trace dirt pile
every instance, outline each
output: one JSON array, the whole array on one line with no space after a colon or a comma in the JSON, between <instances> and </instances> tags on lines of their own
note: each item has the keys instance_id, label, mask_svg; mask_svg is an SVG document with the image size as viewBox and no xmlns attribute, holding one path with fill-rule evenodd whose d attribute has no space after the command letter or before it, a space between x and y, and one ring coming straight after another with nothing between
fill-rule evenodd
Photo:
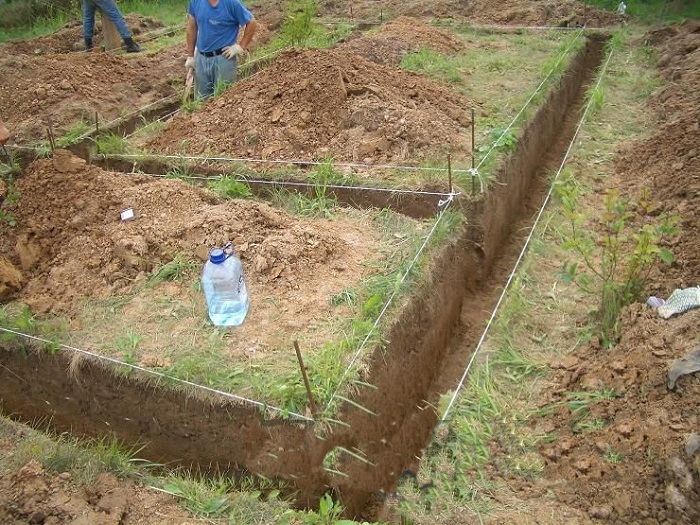
<instances>
[{"instance_id":1,"label":"dirt pile","mask_svg":"<svg viewBox=\"0 0 700 525\"><path fill-rule=\"evenodd\" d=\"M385 25L381 26L377 32L372 34L355 38L339 46L339 49L357 54L375 63L388 65L397 66L405 54L417 51L421 48L428 48L438 53L448 53L460 51L465 48L465 43L451 34L430 26L416 19L402 16Z\"/></svg>"},{"instance_id":2,"label":"dirt pile","mask_svg":"<svg viewBox=\"0 0 700 525\"><path fill-rule=\"evenodd\" d=\"M173 153L216 154L250 156L273 159L285 158L318 159L332 157L337 160L368 161L414 161L451 150L456 156L469 152L469 119L466 112L472 105L469 100L446 87L415 74L375 64L359 56L335 50L292 50L281 55L275 63L248 81L236 84L222 95L208 102L194 114L179 114L162 134L148 144L150 150Z\"/></svg>"},{"instance_id":3,"label":"dirt pile","mask_svg":"<svg viewBox=\"0 0 700 525\"><path fill-rule=\"evenodd\" d=\"M134 523L164 524L174 522L185 523L190 519L187 512L176 504L170 496L138 487L132 482L121 482L111 474L100 474L92 484L80 490L73 488L70 473L53 474L46 471L36 460L32 460L11 476L0 476L0 523L89 523L99 525L114 525L125 522Z\"/></svg>"},{"instance_id":4,"label":"dirt pile","mask_svg":"<svg viewBox=\"0 0 700 525\"><path fill-rule=\"evenodd\" d=\"M622 339L612 352L600 347L587 347L553 365L563 371L562 392L550 400L557 404L555 423L543 428L558 435L560 439L554 444L544 446L541 451L545 461L545 474L552 479L567 481L556 490L560 501L589 511L591 518L608 519L614 522L652 522L697 523L700 513L697 484L688 486L683 471L692 472L697 479L700 456L688 457L684 450L691 433L700 429L697 400L700 395L700 381L691 375L680 379L674 392L667 389L667 368L674 359L681 358L693 348L691 343L700 315L697 310L666 321L645 305L634 305L624 313L622 321ZM604 388L613 395L611 399L583 401L585 409L576 411L564 392L597 392Z\"/></svg>"},{"instance_id":5,"label":"dirt pile","mask_svg":"<svg viewBox=\"0 0 700 525\"><path fill-rule=\"evenodd\" d=\"M351 3L353 17L371 20L379 20L380 8L384 14L391 13L408 16L438 18L461 18L480 23L495 24L544 26L572 26L602 27L620 24L623 18L614 12L597 9L572 0L559 1L551 0L506 0L498 3L488 0L475 0L466 2L462 0L440 0L436 2L427 3L420 0L387 0L383 2L377 2L370 0L363 0ZM321 3L321 12L341 17L350 18L350 7L335 0L326 0Z\"/></svg>"},{"instance_id":6,"label":"dirt pile","mask_svg":"<svg viewBox=\"0 0 700 525\"><path fill-rule=\"evenodd\" d=\"M46 122L51 119L59 137L68 126L84 118L89 122L94 122L95 111L103 121L109 121L152 102L175 93L174 84L182 83L182 55L175 50L166 50L153 55L123 56L101 53L87 53L32 56L25 55L7 56L0 60L0 115L10 129L12 141L19 143L46 137Z\"/></svg>"},{"instance_id":7,"label":"dirt pile","mask_svg":"<svg viewBox=\"0 0 700 525\"><path fill-rule=\"evenodd\" d=\"M47 36L23 40L16 40L0 45L0 52L4 55L11 55L26 54L30 55L60 53L67 53L84 50L84 46L82 26L82 21L72 21L54 33ZM137 40L139 36L163 27L162 23L154 19L134 14L127 14L125 18L129 27ZM99 14L96 18L94 45L99 49L102 45L101 19Z\"/></svg>"},{"instance_id":8,"label":"dirt pile","mask_svg":"<svg viewBox=\"0 0 700 525\"><path fill-rule=\"evenodd\" d=\"M616 167L623 177L637 181L630 189L635 190L644 186L651 189L666 211L679 215L681 220L682 235L672 248L676 258L675 264L654 278L661 283L655 287L653 291L668 295L676 287L696 286L700 278L700 242L696 233L700 230L700 90L700 21L690 21L650 33L647 38L652 42L656 42L659 49L659 67L668 84L654 95L652 102L656 107L659 128L649 139L636 143L621 154Z\"/></svg>"},{"instance_id":9,"label":"dirt pile","mask_svg":"<svg viewBox=\"0 0 700 525\"><path fill-rule=\"evenodd\" d=\"M53 159L36 161L18 182L20 201L10 209L17 221L17 226L0 225L0 250L22 274L26 284L18 297L37 311L70 311L87 292L94 298L127 292L133 284L142 282L151 271L180 254L187 260L208 247L220 246L233 239L249 272L248 281L262 285L270 283L279 289L296 289L300 282L356 265L349 244L334 234L333 225L320 231L313 221L293 218L265 204L249 201L223 201L210 191L196 188L178 180L157 180L144 176L129 177L104 171L60 150ZM119 212L129 207L134 208L136 219L122 223ZM349 230L347 225L338 224L337 228Z\"/></svg>"},{"instance_id":10,"label":"dirt pile","mask_svg":"<svg viewBox=\"0 0 700 525\"><path fill-rule=\"evenodd\" d=\"M625 310L621 320L621 341L611 351L593 344L553 365L562 371L561 388L547 403L559 404L554 415L542 430L560 436L556 444L542 446L542 454L546 461L545 474L558 483L557 494L561 501L588 511L591 518L621 523L637 522L697 523L700 518L700 495L697 480L700 475L700 454L692 450L693 434L700 433L700 414L696 408L700 394L700 379L696 373L682 377L672 391L668 386L667 371L675 360L683 357L697 348L700 311L695 310L665 321L644 304L636 304ZM695 21L652 32L647 39L659 48L661 73L670 82L650 100L657 110L659 126L652 137L631 144L616 158L617 183L633 198L637 198L642 187L650 188L664 210L681 216L681 235L671 246L676 260L672 266L660 268L651 275L648 293L667 298L674 289L696 286L700 277L700 243L697 234L700 228L700 97L696 88L700 83L700 23ZM570 392L598 392L607 389L606 399L591 402L585 411L572 409Z\"/></svg>"}]
</instances>

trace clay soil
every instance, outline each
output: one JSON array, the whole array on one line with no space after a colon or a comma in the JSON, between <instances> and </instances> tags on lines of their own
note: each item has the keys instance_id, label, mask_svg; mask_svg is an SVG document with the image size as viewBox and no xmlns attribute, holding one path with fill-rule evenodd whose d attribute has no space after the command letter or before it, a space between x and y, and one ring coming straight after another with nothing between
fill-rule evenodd
<instances>
[{"instance_id":1,"label":"clay soil","mask_svg":"<svg viewBox=\"0 0 700 525\"><path fill-rule=\"evenodd\" d=\"M558 26L571 27L583 25L590 27L604 27L619 24L622 18L614 13L593 8L572 0L562 1L545 0L541 1L509 0L498 2L486 0L466 1L456 0L446 0L435 3L426 3L420 0L388 0L380 2L365 0L352 3L352 13L355 18L374 21L379 19L381 9L386 17L388 13L416 17L464 19L479 23L536 26ZM350 17L350 8L348 4L334 0L321 1L321 11L325 14L346 18Z\"/></svg>"},{"instance_id":2,"label":"clay soil","mask_svg":"<svg viewBox=\"0 0 700 525\"><path fill-rule=\"evenodd\" d=\"M398 66L403 56L410 52L415 52L424 47L441 54L447 54L462 51L466 46L466 42L445 31L431 27L416 19L402 16L380 27L375 34L358 36L338 46L340 50L348 51L361 56L375 63L392 66Z\"/></svg>"},{"instance_id":3,"label":"clay soil","mask_svg":"<svg viewBox=\"0 0 700 525\"><path fill-rule=\"evenodd\" d=\"M1 225L0 245L4 258L0 260L0 280L7 294L30 306L33 312L61 314L72 319L71 328L74 344L116 352L115 339L131 332L140 336L139 351L130 356L145 366L169 367L178 356L171 353L181 346L195 345L192 334L207 338L214 330L208 325L202 294L194 286L209 249L233 241L245 267L252 306L244 325L235 330L235 337L225 337L224 351L232 360L250 364L288 357L292 339L300 339L309 351L334 337L329 321L352 312L330 305L329 298L376 271L382 234L367 213L350 210L337 212L332 219L317 220L294 217L267 204L243 200L222 200L209 190L198 189L178 180L155 180L145 176L125 176L104 171L60 150L53 159L36 161L18 181L19 202L5 209L15 216L18 226ZM150 274L179 256L190 265L183 278L175 282L149 283ZM99 309L99 300L126 296L120 308ZM135 220L121 222L119 212L128 207L135 209Z\"/></svg>"},{"instance_id":4,"label":"clay soil","mask_svg":"<svg viewBox=\"0 0 700 525\"><path fill-rule=\"evenodd\" d=\"M238 231L250 232L243 255L251 267L251 287L280 286L291 298L300 297L293 284L297 278L346 281L349 267L353 278L361 276L354 238L358 228L342 234L348 224L319 228L256 202L222 202L211 194L174 181L158 184L144 177L128 179L85 165L69 155L35 163L21 181L22 207L17 209L19 229L2 225L0 249L16 269L7 287L41 311L71 312L78 308L82 291L89 288L104 297L123 292L177 252L223 242ZM668 364L697 347L698 311L664 321L643 305L633 305L622 314L622 339L612 351L594 344L552 365L560 371L555 386L542 401L544 407L566 399L566 392L598 388L602 383L622 396L595 404L592 415L610 423L604 428L583 434L571 426L572 414L564 408L534 423L561 438L539 449L545 462L546 484L510 480L523 499L544 497L553 487L560 504L583 511L590 519L622 523L697 523L700 519L699 462L683 452L690 433L699 430L697 401L700 397L700 381L696 374L682 378L672 392L667 389ZM368 60L348 62L343 52L292 52L261 75L250 96L236 87L208 104L231 115L210 121L196 114L177 119L168 133L189 137L198 152L227 151L261 155L332 156L345 159L394 159L418 157L432 145L446 143L458 149L467 146L449 141L468 124L452 113L466 101L413 75L389 74ZM678 259L670 269L654 273L649 293L667 297L674 288L697 285L700 263L697 232L700 227L700 98L700 25L688 23L648 34L649 41L661 52L659 66L668 85L652 99L659 125L652 138L629 145L617 157L615 184L632 192L642 186L651 186L665 209L681 215L683 234L672 247ZM84 111L69 102L76 97L95 98L114 108L138 106L146 94L169 92L163 83L154 85L153 61L91 54L43 57L4 57L0 62L2 79L26 77L23 84L4 83L0 89L0 113L21 137L34 138L41 133L40 119L51 113L58 123L72 121ZM0 479L0 521L11 523L20 516L53 517L55 521L89 511L94 523L166 523L186 521L167 499L105 477L88 489L72 489L69 478L46 473L32 462L12 477ZM445 2L432 7L431 16L464 16L478 21L515 24L568 24L583 15L589 26L615 24L619 18L570 3L536 2ZM418 120L414 128L400 122L402 113L427 94L443 103L434 107L440 116L439 133L426 138L420 128L430 120ZM125 71L138 62L143 85L136 98L119 100L99 72ZM310 259L280 266L276 253L312 246ZM235 126L247 111L263 111L276 126L261 128L255 118L245 130ZM297 111L295 105L321 93L328 97L325 112ZM419 15L428 9L423 2L385 2L396 12ZM120 224L115 212L134 205L141 217L132 223ZM345 139L327 143L330 125L345 124ZM325 1L325 11L347 17L346 6ZM376 2L355 4L355 16L376 11ZM610 449L621 453L626 460L616 464L601 459ZM178 212L168 217L159 215L166 198ZM274 250L254 237L276 234ZM3 453L23 436L3 436ZM223 127L228 133L212 143L203 139ZM378 107L389 109L390 120L375 120ZM381 86L356 80L360 70L364 78L383 79ZM276 103L258 107L263 91ZM155 144L166 150L175 140L157 140ZM361 136L359 151L348 147ZM59 87L64 78L71 86Z\"/></svg>"},{"instance_id":5,"label":"clay soil","mask_svg":"<svg viewBox=\"0 0 700 525\"><path fill-rule=\"evenodd\" d=\"M84 121L93 125L96 112L103 124L158 100L175 94L183 82L181 53L173 49L147 55L130 56L99 53L50 54L37 56L25 55L4 56L0 61L0 75L3 79L0 89L0 115L11 131L11 141L20 144L46 138L47 123L51 121L58 138L76 122Z\"/></svg>"},{"instance_id":6,"label":"clay soil","mask_svg":"<svg viewBox=\"0 0 700 525\"><path fill-rule=\"evenodd\" d=\"M542 405L566 401L567 392L612 388L620 397L594 404L590 417L609 423L603 429L584 432L571 423L577 418L568 408L560 407L553 417L544 420L544 431L556 433L561 439L540 449L545 462L545 474L555 488L559 501L584 511L591 519L622 523L697 523L700 519L700 457L686 455L685 448L691 434L700 430L700 414L697 401L700 397L700 379L697 374L682 377L673 390L669 390L667 372L672 363L698 348L698 325L700 313L696 310L665 321L645 305L638 304L627 308L621 319L621 341L611 351L594 344L552 364L560 371L559 384ZM650 278L649 294L667 298L675 288L697 286L700 273L700 245L697 234L700 224L700 99L697 88L700 83L700 23L695 21L648 33L647 38L659 51L661 72L668 85L650 100L657 114L656 130L650 138L627 145L617 157L614 185L636 198L641 187L651 188L664 210L681 216L682 235L671 246L676 258L672 267L656 271ZM620 453L623 460L616 464L603 458L611 451ZM524 492L533 490L525 484Z\"/></svg>"},{"instance_id":7,"label":"clay soil","mask_svg":"<svg viewBox=\"0 0 700 525\"><path fill-rule=\"evenodd\" d=\"M472 107L467 99L444 86L418 75L376 64L356 55L338 50L294 50L282 53L273 64L248 81L236 85L192 114L181 113L171 122L166 130L147 145L149 152L180 153L240 155L259 158L318 159L331 158L347 161L394 161L419 160L446 148L461 156L468 154L469 121L464 108Z\"/></svg>"},{"instance_id":8,"label":"clay soil","mask_svg":"<svg viewBox=\"0 0 700 525\"><path fill-rule=\"evenodd\" d=\"M82 27L82 21L72 21L54 33L46 36L23 40L14 40L0 45L0 53L12 55L26 54L31 55L80 52L84 50L84 45ZM129 27L137 40L141 39L145 35L163 27L162 23L154 19L134 14L127 14L125 18ZM100 15L96 16L94 43L98 50L102 44L102 27Z\"/></svg>"},{"instance_id":9,"label":"clay soil","mask_svg":"<svg viewBox=\"0 0 700 525\"><path fill-rule=\"evenodd\" d=\"M128 523L148 525L156 525L197 523L170 496L146 489L132 482L121 481L111 474L102 474L92 483L86 486L74 483L69 472L54 475L46 472L36 460L32 460L11 476L0 477L0 522L7 524L57 524L66 523L92 525L118 525L128 518ZM10 435L0 438L0 451L8 444L12 449L14 441L22 438L20 429L20 435Z\"/></svg>"}]
</instances>

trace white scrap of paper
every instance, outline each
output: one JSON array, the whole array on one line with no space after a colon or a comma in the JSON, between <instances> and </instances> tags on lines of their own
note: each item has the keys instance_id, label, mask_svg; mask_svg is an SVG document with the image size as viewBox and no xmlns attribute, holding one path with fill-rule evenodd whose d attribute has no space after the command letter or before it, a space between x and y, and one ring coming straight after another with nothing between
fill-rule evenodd
<instances>
[{"instance_id":1,"label":"white scrap of paper","mask_svg":"<svg viewBox=\"0 0 700 525\"><path fill-rule=\"evenodd\" d=\"M133 208L128 208L120 212L120 216L122 221L127 221L133 219L135 215L134 212Z\"/></svg>"}]
</instances>

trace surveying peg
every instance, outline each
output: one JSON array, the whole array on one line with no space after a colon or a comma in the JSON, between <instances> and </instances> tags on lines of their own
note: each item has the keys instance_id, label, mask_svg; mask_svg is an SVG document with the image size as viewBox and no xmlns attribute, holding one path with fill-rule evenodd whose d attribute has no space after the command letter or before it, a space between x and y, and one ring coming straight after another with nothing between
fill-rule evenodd
<instances>
[{"instance_id":1,"label":"surveying peg","mask_svg":"<svg viewBox=\"0 0 700 525\"><path fill-rule=\"evenodd\" d=\"M448 174L448 190L451 194L453 191L452 178L451 159L451 155L449 152L447 156Z\"/></svg>"},{"instance_id":2,"label":"surveying peg","mask_svg":"<svg viewBox=\"0 0 700 525\"><path fill-rule=\"evenodd\" d=\"M296 355L298 360L302 375L307 393L312 414L315 417L317 413L317 409L313 395L311 389L310 384L305 366L303 360L299 346L298 341L295 340L293 343L295 348Z\"/></svg>"}]
</instances>

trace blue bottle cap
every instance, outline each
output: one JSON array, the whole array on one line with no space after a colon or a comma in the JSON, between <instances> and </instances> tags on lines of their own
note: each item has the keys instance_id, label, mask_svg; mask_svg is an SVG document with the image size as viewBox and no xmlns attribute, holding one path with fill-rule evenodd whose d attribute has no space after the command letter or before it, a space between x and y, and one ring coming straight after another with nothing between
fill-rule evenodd
<instances>
[{"instance_id":1,"label":"blue bottle cap","mask_svg":"<svg viewBox=\"0 0 700 525\"><path fill-rule=\"evenodd\" d=\"M215 248L210 251L209 255L209 259L212 263L216 264L220 264L224 262L227 258L223 250L219 248Z\"/></svg>"}]
</instances>

